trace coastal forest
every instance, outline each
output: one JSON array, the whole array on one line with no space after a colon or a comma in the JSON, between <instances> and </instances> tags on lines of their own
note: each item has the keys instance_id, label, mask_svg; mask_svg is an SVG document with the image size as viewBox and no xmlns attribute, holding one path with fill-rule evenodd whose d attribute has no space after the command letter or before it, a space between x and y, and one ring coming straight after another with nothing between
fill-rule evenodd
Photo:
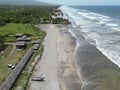
<instances>
[{"instance_id":1,"label":"coastal forest","mask_svg":"<svg viewBox=\"0 0 120 90\"><path fill-rule=\"evenodd\" d=\"M17 7L13 6L15 7L11 6L6 6L8 7L4 6L1 6L0 8L0 12L3 12L1 13L0 14L0 26L3 26L8 23L41 23L39 22L44 23L46 23L52 19L51 16L52 15L54 14L55 10L56 7L47 7L41 6L42 7L37 7L33 6L35 7L29 6L20 6L22 7L18 6L20 7L16 6Z\"/></svg>"},{"instance_id":2,"label":"coastal forest","mask_svg":"<svg viewBox=\"0 0 120 90\"><path fill-rule=\"evenodd\" d=\"M34 47L36 46L32 43L38 41L39 41L42 43L46 35L47 34L40 29L41 28L36 27L36 24L68 24L69 22L68 20L63 18L63 14L58 8L58 6L31 6L27 5L25 6L21 5L17 6L9 5L0 5L0 45L0 85L4 84L3 83L10 74L18 64L21 60L22 58L30 48ZM16 88L12 90L18 90L17 86L18 87L22 87L22 90L27 87L27 83L29 80L30 75L34 65L33 66L33 62L35 63L36 60L34 60L37 55L39 55L41 56L44 49L44 46L42 45L41 44L38 50L37 49L33 56L25 67L23 71L20 75L16 83L13 88ZM21 38L24 36L24 39L20 40L19 40L20 38L15 37L16 33L18 35L22 34L23 35ZM17 47L17 45L18 41L20 45L22 44L23 46L23 42L25 43L24 46L24 48ZM25 37L27 37L27 41L25 41ZM27 68L30 67L29 69Z\"/></svg>"},{"instance_id":3,"label":"coastal forest","mask_svg":"<svg viewBox=\"0 0 120 90\"><path fill-rule=\"evenodd\" d=\"M54 15L55 12L57 7L47 6L49 7L41 6L7 6L3 5L3 7L1 4L0 9L0 13L1 11L0 16L0 51L1 51L5 48L6 38L7 40L11 38L12 37L8 37L10 34L13 35L17 32L15 31L19 31L19 29L23 29L24 31L24 28L21 28L25 26L25 28L31 25L33 26L34 24L39 23L48 23L52 20L51 16ZM25 24L30 24L26 26Z\"/></svg>"},{"instance_id":4,"label":"coastal forest","mask_svg":"<svg viewBox=\"0 0 120 90\"><path fill-rule=\"evenodd\" d=\"M9 26L8 24L10 24L11 25L11 23L14 23L14 24L31 24L31 25L34 25L38 23L40 24L41 23L41 24L47 24L47 23L59 24L59 23L68 23L68 20L64 19L62 17L57 17L58 16L58 14L56 14L56 12L60 12L59 10L57 10L58 6L5 6L5 5L2 5L0 6L0 12L2 12L2 13L0 13L0 29L3 28L7 25ZM9 30L9 32L6 34L6 35L3 33L3 31L6 33L5 30L3 30L2 31L0 30L1 34L0 34L0 38L2 38L2 39L0 39L0 50L2 50L4 48L3 46L4 46L4 43L3 42L5 42L3 41L4 39L3 38L5 38L5 36L8 36L8 33L10 33L10 34L13 33L14 34L13 30ZM15 25L12 24L14 29L14 28ZM62 12L61 12L61 15L62 15ZM53 18L53 16L55 17ZM10 26L11 28L12 26ZM10 32L10 31L12 31ZM8 31L8 30L7 30ZM3 48L2 47L3 47Z\"/></svg>"}]
</instances>

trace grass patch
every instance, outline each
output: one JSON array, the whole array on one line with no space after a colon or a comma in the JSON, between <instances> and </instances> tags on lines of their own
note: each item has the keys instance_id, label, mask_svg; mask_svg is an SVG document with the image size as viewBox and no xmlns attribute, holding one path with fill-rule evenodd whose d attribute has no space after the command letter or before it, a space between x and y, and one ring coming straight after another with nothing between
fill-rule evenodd
<instances>
[{"instance_id":1,"label":"grass patch","mask_svg":"<svg viewBox=\"0 0 120 90\"><path fill-rule=\"evenodd\" d=\"M0 54L0 60L5 59L3 58L7 58L8 54L9 54L13 47L12 45L5 45L5 49L3 50L3 54Z\"/></svg>"},{"instance_id":2,"label":"grass patch","mask_svg":"<svg viewBox=\"0 0 120 90\"><path fill-rule=\"evenodd\" d=\"M11 24L7 24L6 26L0 26L0 36L4 36L5 38L5 42L4 40L5 44L7 42L15 42L16 40L14 36L17 33L21 33L26 34L33 40L40 39L42 42L46 34L47 33L45 33L41 30L40 29L35 27L31 24L21 24L9 23ZM13 56L8 57L13 47L12 45L8 46L5 51L4 54L5 55L0 55L0 65L1 63L0 68L0 85L1 85L8 75L11 73L12 69L8 68L7 65L10 64L17 65L17 64L21 59L27 51L32 45L33 44L27 43L27 45L26 49L25 49L21 51L17 51L15 50L13 54L11 55ZM24 76L28 76L26 74L30 75L29 74L30 74L28 71L28 73L27 72L23 74L23 78ZM40 51L39 53L41 53Z\"/></svg>"},{"instance_id":3,"label":"grass patch","mask_svg":"<svg viewBox=\"0 0 120 90\"><path fill-rule=\"evenodd\" d=\"M8 45L4 51L4 52L0 57L0 86L2 83L11 71L11 70L7 68L7 65L6 58L12 49L13 46L11 45L9 47Z\"/></svg>"},{"instance_id":4,"label":"grass patch","mask_svg":"<svg viewBox=\"0 0 120 90\"><path fill-rule=\"evenodd\" d=\"M0 85L1 85L8 75L11 73L12 69L7 67L8 64L12 64L16 66L17 64L21 59L27 51L31 46L29 44L26 49L19 52L20 51L15 51L12 56L8 57L5 57L5 56L9 56L6 54L9 54L12 48L11 49L11 45L9 49L8 47L8 51L7 49L6 53L4 57L3 56L0 58L0 65L1 63L0 68Z\"/></svg>"},{"instance_id":5,"label":"grass patch","mask_svg":"<svg viewBox=\"0 0 120 90\"><path fill-rule=\"evenodd\" d=\"M9 23L11 24L7 24L6 26L0 26L0 36L4 36L5 37L5 41L8 42L13 42L17 39L13 36L17 33L22 33L28 35L32 40L37 39L41 39L42 41L45 35L46 34L39 29L35 27L31 24L23 24Z\"/></svg>"},{"instance_id":6,"label":"grass patch","mask_svg":"<svg viewBox=\"0 0 120 90\"><path fill-rule=\"evenodd\" d=\"M38 35L41 40L42 41L43 41L46 35L46 33L39 29L40 28L34 27L35 31L36 31L36 35Z\"/></svg>"},{"instance_id":7,"label":"grass patch","mask_svg":"<svg viewBox=\"0 0 120 90\"><path fill-rule=\"evenodd\" d=\"M36 33L32 25L30 24L23 24L10 23L10 24L5 25L7 26L0 26L0 36L14 35L17 33L22 33L34 36L36 35Z\"/></svg>"}]
</instances>

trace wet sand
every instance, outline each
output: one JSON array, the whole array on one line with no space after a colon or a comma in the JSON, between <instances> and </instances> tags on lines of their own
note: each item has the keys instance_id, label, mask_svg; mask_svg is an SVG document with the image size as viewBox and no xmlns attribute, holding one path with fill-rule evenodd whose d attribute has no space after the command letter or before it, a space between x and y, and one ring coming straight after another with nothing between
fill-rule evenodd
<instances>
[{"instance_id":1,"label":"wet sand","mask_svg":"<svg viewBox=\"0 0 120 90\"><path fill-rule=\"evenodd\" d=\"M75 60L74 61L74 56L75 42L71 35L67 32L68 28L67 25L59 25L49 24L47 25L37 25L37 27L41 28L41 29L46 31L47 35L43 44L45 45L45 47L41 60L39 60L36 66L32 76L30 77L35 77L43 75L45 77L45 81L41 82L34 81L30 81L30 86L28 90L81 90L81 87L82 83L79 76L80 76L76 67Z\"/></svg>"},{"instance_id":2,"label":"wet sand","mask_svg":"<svg viewBox=\"0 0 120 90\"><path fill-rule=\"evenodd\" d=\"M58 53L58 73L59 81L60 89L63 90L81 90L82 83L79 76L80 76L76 67L74 55L75 48L76 44L75 44L76 42L74 38L72 37L68 31L68 27L64 26L65 27L61 26L60 25L60 29L61 30L57 31L57 43L58 49L57 47ZM62 27L64 28L61 28Z\"/></svg>"}]
</instances>

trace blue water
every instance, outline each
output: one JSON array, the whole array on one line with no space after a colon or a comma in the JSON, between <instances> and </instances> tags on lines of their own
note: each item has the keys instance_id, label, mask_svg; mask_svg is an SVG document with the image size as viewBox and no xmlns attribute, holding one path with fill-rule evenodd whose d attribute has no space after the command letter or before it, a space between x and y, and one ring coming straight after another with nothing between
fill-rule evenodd
<instances>
[{"instance_id":1,"label":"blue water","mask_svg":"<svg viewBox=\"0 0 120 90\"><path fill-rule=\"evenodd\" d=\"M120 23L119 19L120 21L120 14L119 9L120 11L120 6L77 6L73 7L73 8L81 10L81 9L84 10L85 10L96 13L107 16L112 17L112 19L114 19Z\"/></svg>"},{"instance_id":2,"label":"blue water","mask_svg":"<svg viewBox=\"0 0 120 90\"><path fill-rule=\"evenodd\" d=\"M120 14L119 9L120 11L120 6L74 6L73 8L77 9L81 9L86 10L97 13L109 16L117 18L119 17L120 19Z\"/></svg>"},{"instance_id":3,"label":"blue water","mask_svg":"<svg viewBox=\"0 0 120 90\"><path fill-rule=\"evenodd\" d=\"M82 90L120 90L120 84L119 86L120 80L119 81L120 75L120 14L119 9L120 11L120 6L84 6L70 7L62 6L60 8L64 15L63 17L69 19L71 22L71 26L69 30L69 31L76 39L76 48L75 50L76 62L78 66L80 72L83 77L83 85Z\"/></svg>"},{"instance_id":4,"label":"blue water","mask_svg":"<svg viewBox=\"0 0 120 90\"><path fill-rule=\"evenodd\" d=\"M86 7L63 7L64 13L68 13L66 14L68 15L63 17L70 19L70 22L71 20L73 26L76 27L82 28L81 32L83 32L84 36L88 42L94 45L104 54L113 62L120 67L120 13L119 11L120 7L118 6L100 6L90 6Z\"/></svg>"}]
</instances>

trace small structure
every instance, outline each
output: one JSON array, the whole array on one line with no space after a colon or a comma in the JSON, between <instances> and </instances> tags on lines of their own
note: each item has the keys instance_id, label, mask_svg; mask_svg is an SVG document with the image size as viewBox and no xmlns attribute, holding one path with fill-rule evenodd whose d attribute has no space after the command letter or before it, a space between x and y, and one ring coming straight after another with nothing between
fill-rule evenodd
<instances>
[{"instance_id":1,"label":"small structure","mask_svg":"<svg viewBox=\"0 0 120 90\"><path fill-rule=\"evenodd\" d=\"M23 35L22 38L27 38L27 35Z\"/></svg>"},{"instance_id":2,"label":"small structure","mask_svg":"<svg viewBox=\"0 0 120 90\"><path fill-rule=\"evenodd\" d=\"M27 37L23 40L26 41L30 41L32 39L28 37Z\"/></svg>"},{"instance_id":3,"label":"small structure","mask_svg":"<svg viewBox=\"0 0 120 90\"><path fill-rule=\"evenodd\" d=\"M15 36L16 38L21 37L24 35L22 33L19 33L15 34Z\"/></svg>"},{"instance_id":4,"label":"small structure","mask_svg":"<svg viewBox=\"0 0 120 90\"><path fill-rule=\"evenodd\" d=\"M45 81L45 78L43 77L34 77L33 76L32 81Z\"/></svg>"},{"instance_id":5,"label":"small structure","mask_svg":"<svg viewBox=\"0 0 120 90\"><path fill-rule=\"evenodd\" d=\"M31 39L30 37L26 37L28 36L20 33L15 35L16 39L16 49L21 51L22 49L26 47L27 40L28 41L32 40Z\"/></svg>"},{"instance_id":6,"label":"small structure","mask_svg":"<svg viewBox=\"0 0 120 90\"><path fill-rule=\"evenodd\" d=\"M24 41L20 41L16 42L16 48L18 49L22 49L26 47L26 42Z\"/></svg>"},{"instance_id":7,"label":"small structure","mask_svg":"<svg viewBox=\"0 0 120 90\"><path fill-rule=\"evenodd\" d=\"M39 40L35 40L31 42L34 44L40 44L42 42Z\"/></svg>"},{"instance_id":8,"label":"small structure","mask_svg":"<svg viewBox=\"0 0 120 90\"><path fill-rule=\"evenodd\" d=\"M24 38L20 37L15 40L17 41L24 41Z\"/></svg>"},{"instance_id":9,"label":"small structure","mask_svg":"<svg viewBox=\"0 0 120 90\"><path fill-rule=\"evenodd\" d=\"M23 36L16 39L16 41L29 41L32 40L28 37L27 36L27 35L23 35Z\"/></svg>"},{"instance_id":10,"label":"small structure","mask_svg":"<svg viewBox=\"0 0 120 90\"><path fill-rule=\"evenodd\" d=\"M38 50L40 45L39 44L35 44L33 47L34 50Z\"/></svg>"}]
</instances>

